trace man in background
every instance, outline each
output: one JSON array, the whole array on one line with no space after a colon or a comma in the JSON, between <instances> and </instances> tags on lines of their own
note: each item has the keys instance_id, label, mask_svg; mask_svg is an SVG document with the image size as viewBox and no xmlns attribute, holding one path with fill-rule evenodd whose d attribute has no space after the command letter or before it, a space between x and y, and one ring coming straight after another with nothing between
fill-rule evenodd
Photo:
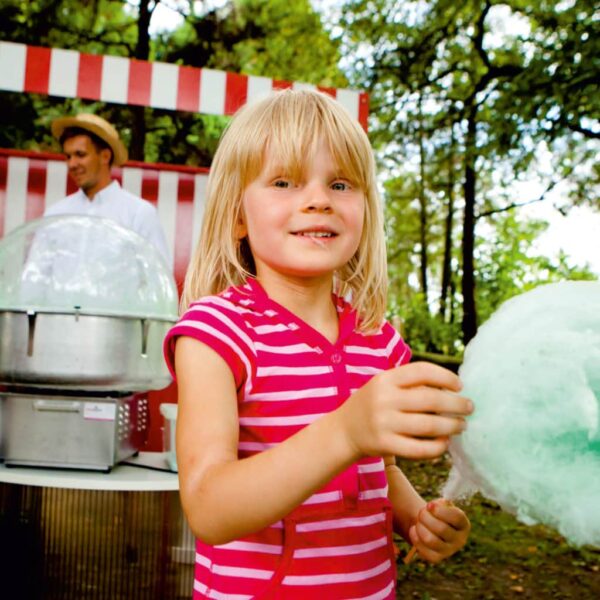
<instances>
[{"instance_id":1,"label":"man in background","mask_svg":"<svg viewBox=\"0 0 600 600\"><path fill-rule=\"evenodd\" d=\"M152 243L170 266L172 264L164 233L160 224L157 211L151 203L122 189L118 182L111 178L111 166L121 166L127 159L128 153L116 130L109 122L94 114L81 113L75 116L58 118L53 121L51 127L52 134L60 143L66 158L69 173L79 188L78 191L55 203L46 210L44 216L51 216L73 214L105 217L113 220L121 225L134 231Z\"/></svg>"}]
</instances>

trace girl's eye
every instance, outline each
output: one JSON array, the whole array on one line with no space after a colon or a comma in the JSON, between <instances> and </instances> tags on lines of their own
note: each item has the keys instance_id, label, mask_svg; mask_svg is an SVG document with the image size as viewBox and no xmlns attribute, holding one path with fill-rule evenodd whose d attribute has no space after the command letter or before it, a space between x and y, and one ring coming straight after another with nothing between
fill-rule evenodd
<instances>
[{"instance_id":1,"label":"girl's eye","mask_svg":"<svg viewBox=\"0 0 600 600\"><path fill-rule=\"evenodd\" d=\"M282 188L285 189L291 187L291 185L290 181L283 179L278 179L273 182L273 186L278 188Z\"/></svg>"},{"instance_id":2,"label":"girl's eye","mask_svg":"<svg viewBox=\"0 0 600 600\"><path fill-rule=\"evenodd\" d=\"M347 182L343 181L335 181L331 186L332 190L337 191L345 191L350 189L351 187Z\"/></svg>"}]
</instances>

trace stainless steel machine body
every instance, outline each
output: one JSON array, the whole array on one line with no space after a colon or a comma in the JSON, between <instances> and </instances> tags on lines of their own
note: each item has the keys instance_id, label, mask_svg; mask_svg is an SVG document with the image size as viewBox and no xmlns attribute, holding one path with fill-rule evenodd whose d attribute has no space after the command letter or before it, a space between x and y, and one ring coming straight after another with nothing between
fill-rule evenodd
<instances>
[{"instance_id":1,"label":"stainless steel machine body","mask_svg":"<svg viewBox=\"0 0 600 600\"><path fill-rule=\"evenodd\" d=\"M173 321L156 319L81 314L76 312L68 313L0 310L0 381L11 386L88 390L104 390L128 392L166 387L172 380L162 357L162 342Z\"/></svg>"},{"instance_id":2,"label":"stainless steel machine body","mask_svg":"<svg viewBox=\"0 0 600 600\"><path fill-rule=\"evenodd\" d=\"M5 464L12 466L36 466L100 470L107 471L117 463L135 454L145 441L148 428L148 401L145 394L130 394L126 396L81 395L75 394L70 395L33 390L20 392L10 391L0 392L1 428L2 452Z\"/></svg>"}]
</instances>

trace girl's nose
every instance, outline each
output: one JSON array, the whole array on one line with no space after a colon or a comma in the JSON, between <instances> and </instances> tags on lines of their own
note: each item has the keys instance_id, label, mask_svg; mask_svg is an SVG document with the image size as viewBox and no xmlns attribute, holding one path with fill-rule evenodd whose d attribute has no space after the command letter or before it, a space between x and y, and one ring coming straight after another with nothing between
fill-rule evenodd
<instances>
[{"instance_id":1,"label":"girl's nose","mask_svg":"<svg viewBox=\"0 0 600 600\"><path fill-rule=\"evenodd\" d=\"M331 201L326 189L321 185L315 185L311 186L308 186L306 190L306 198L304 203L303 210L309 212L331 212L332 208Z\"/></svg>"}]
</instances>

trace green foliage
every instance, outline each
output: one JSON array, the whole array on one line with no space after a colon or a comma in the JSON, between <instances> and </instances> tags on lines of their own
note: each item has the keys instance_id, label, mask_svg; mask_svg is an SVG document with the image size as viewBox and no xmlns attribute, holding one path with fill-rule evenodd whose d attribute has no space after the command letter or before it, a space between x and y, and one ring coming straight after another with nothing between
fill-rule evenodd
<instances>
[{"instance_id":1,"label":"green foliage","mask_svg":"<svg viewBox=\"0 0 600 600\"><path fill-rule=\"evenodd\" d=\"M563 2L509 0L496 2L438 0L395 2L387 0L350 0L335 18L354 85L370 89L372 114L370 131L386 180L401 183L403 202L399 202L397 184L386 186L386 216L389 224L391 293L408 313L405 317L425 339L419 339L419 347L438 346L444 338L429 321L441 319L444 327L461 319L462 305L470 298L480 313L468 317L482 322L502 300L533 285L561 277L591 276L587 269L570 269L562 256L557 263L527 254L526 247L543 229L533 223L530 229L498 218L487 227L484 220L535 199L514 200L514 181L535 182L546 196L561 182L566 192L555 202L565 211L575 203L600 208L600 189L597 156L600 133L600 24L592 1ZM452 253L442 250L447 216L453 216L450 234ZM490 227L498 242L498 249L488 244ZM426 226L426 253L421 251L423 222ZM440 274L450 270L453 276L439 285ZM415 310L414 293L420 293L421 309ZM509 235L525 237L515 247ZM486 232L471 248L467 241ZM443 316L434 316L440 304L444 304ZM405 276L409 289L398 281ZM419 198L424 208L414 204Z\"/></svg>"},{"instance_id":2,"label":"green foliage","mask_svg":"<svg viewBox=\"0 0 600 600\"><path fill-rule=\"evenodd\" d=\"M71 0L33 0L27 3L16 0L4 0L0 6L0 19L4 25L2 38L9 41L44 46L76 49L83 52L113 54L129 57L135 44L136 30L136 20L124 10L126 3L114 0L88 0L82 3ZM32 94L0 93L0 147L58 151L58 147L53 141L49 132L50 121L55 117L85 110L98 111L115 122L119 128L127 123L120 118L119 107L106 107L101 103L90 104L78 99L54 98Z\"/></svg>"},{"instance_id":3,"label":"green foliage","mask_svg":"<svg viewBox=\"0 0 600 600\"><path fill-rule=\"evenodd\" d=\"M521 221L513 212L496 213L482 228L475 254L477 268L476 295L479 323L484 323L503 302L516 295L527 291L539 285L565 280L594 280L598 277L586 266L573 266L563 252L554 260L533 251L535 239L548 228L547 222L532 220ZM390 276L389 313L391 318L399 319L405 336L414 350L420 352L432 352L450 355L460 355L464 348L460 336L460 326L462 311L459 293L454 294L447 314L441 315L432 294L427 302L421 293L415 290L415 276L410 269L411 262L406 256L399 261L403 268L399 268L395 261L390 264ZM458 283L454 275L455 288ZM410 223L404 222L408 228ZM410 215L410 210L404 213Z\"/></svg>"},{"instance_id":4,"label":"green foliage","mask_svg":"<svg viewBox=\"0 0 600 600\"><path fill-rule=\"evenodd\" d=\"M403 333L414 352L429 352L453 356L461 353L462 349L460 342L460 321L446 322L437 314L433 313L420 292L411 295L400 303L397 297L390 298L390 313L401 320Z\"/></svg>"},{"instance_id":5,"label":"green foliage","mask_svg":"<svg viewBox=\"0 0 600 600\"><path fill-rule=\"evenodd\" d=\"M543 284L564 280L591 280L596 278L588 267L569 266L567 258L563 253L554 261L547 257L534 254L531 250L532 245L537 237L547 229L547 222L532 220L522 222L512 213L498 213L492 220L485 235L481 236L476 250L477 274L476 298L480 322L484 322L503 302L516 295Z\"/></svg>"}]
</instances>

